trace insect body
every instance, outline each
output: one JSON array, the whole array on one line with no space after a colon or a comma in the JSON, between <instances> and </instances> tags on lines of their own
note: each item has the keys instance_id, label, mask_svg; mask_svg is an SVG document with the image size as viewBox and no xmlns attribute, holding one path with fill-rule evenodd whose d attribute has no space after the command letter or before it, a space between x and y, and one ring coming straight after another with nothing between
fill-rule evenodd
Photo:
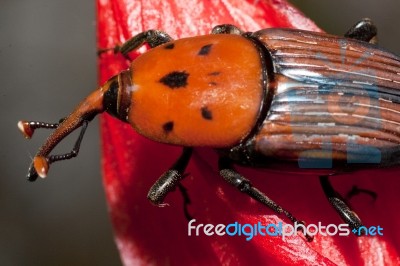
<instances>
[{"instance_id":1,"label":"insect body","mask_svg":"<svg viewBox=\"0 0 400 266\"><path fill-rule=\"evenodd\" d=\"M27 177L32 181L47 174L50 163L76 156L87 124L96 114L106 111L124 122L130 123L136 131L153 140L184 147L182 155L172 167L162 175L149 191L148 198L154 203L160 205L168 193L179 185L192 152L192 147L205 146L217 149L220 155L219 167L221 176L231 184L273 210L286 216L293 222L299 222L296 218L257 189L245 178L233 169L232 164L269 167L270 161L296 162L300 168L329 168L320 179L324 191L330 202L344 220L354 228L361 226L360 219L337 194L329 183L328 176L339 173L343 169L352 169L356 166L383 166L399 163L400 126L400 65L398 57L377 47L373 42L377 29L367 18L349 29L344 38L321 33L284 29L267 29L252 33L245 33L231 25L221 25L214 28L211 35L182 39L174 41L165 33L153 30L140 33L124 44L119 50L124 55L146 43L153 48L133 61L130 68L113 77L91 94L66 118L59 124L19 121L19 127L26 137L30 137L36 127L56 128L34 158ZM81 133L72 152L61 155L49 155L52 150L64 137L82 125Z\"/></svg>"}]
</instances>

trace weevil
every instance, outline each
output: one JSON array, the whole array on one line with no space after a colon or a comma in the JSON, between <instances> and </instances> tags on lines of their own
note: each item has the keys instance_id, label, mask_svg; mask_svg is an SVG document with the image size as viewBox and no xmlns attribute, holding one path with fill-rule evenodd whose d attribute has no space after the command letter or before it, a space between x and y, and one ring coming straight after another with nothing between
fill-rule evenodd
<instances>
[{"instance_id":1,"label":"weevil","mask_svg":"<svg viewBox=\"0 0 400 266\"><path fill-rule=\"evenodd\" d=\"M167 194L178 186L183 177L194 147L211 147L219 153L219 173L227 182L277 213L282 214L294 222L300 221L252 185L250 181L235 170L233 164L254 167L270 167L272 162L285 165L295 165L300 169L316 169L324 192L333 207L350 227L357 229L363 224L360 219L330 184L329 177L345 170L352 170L364 167L381 167L399 164L400 122L400 71L399 57L378 47L375 43L377 29L369 19L363 19L355 25L342 37L321 33L292 29L269 28L254 32L244 32L235 26L226 24L214 27L210 35L173 40L166 32L149 30L138 34L116 49L125 56L145 44L152 48L131 62L130 68L114 76L83 100L70 115L57 124L38 122L19 121L18 126L26 138L30 138L36 128L56 128L35 156L28 172L28 180L33 181L46 176L51 163L77 156L83 136L88 124L96 115L105 111L125 123L129 123L137 132L152 140L183 147L183 152L174 165L157 180L148 193L149 200L156 205L162 205ZM81 132L72 151L61 155L50 155L51 151L61 140L81 126ZM326 168L321 175L319 168Z\"/></svg>"}]
</instances>

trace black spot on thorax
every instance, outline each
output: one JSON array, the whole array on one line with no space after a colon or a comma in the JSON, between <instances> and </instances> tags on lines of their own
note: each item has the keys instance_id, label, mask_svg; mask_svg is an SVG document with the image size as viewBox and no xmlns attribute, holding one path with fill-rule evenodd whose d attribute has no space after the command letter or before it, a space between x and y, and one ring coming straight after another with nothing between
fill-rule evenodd
<instances>
[{"instance_id":1,"label":"black spot on thorax","mask_svg":"<svg viewBox=\"0 0 400 266\"><path fill-rule=\"evenodd\" d=\"M190 74L184 71L174 71L167 74L159 80L162 83L172 89L184 87L186 87L187 83L187 79L189 75Z\"/></svg>"},{"instance_id":2,"label":"black spot on thorax","mask_svg":"<svg viewBox=\"0 0 400 266\"><path fill-rule=\"evenodd\" d=\"M165 133L169 133L173 130L174 124L174 122L172 121L171 121L164 123L162 126L163 130Z\"/></svg>"},{"instance_id":3,"label":"black spot on thorax","mask_svg":"<svg viewBox=\"0 0 400 266\"><path fill-rule=\"evenodd\" d=\"M209 45L205 45L202 47L201 48L198 53L198 55L204 56L209 54L212 46L214 44L207 44Z\"/></svg>"},{"instance_id":4,"label":"black spot on thorax","mask_svg":"<svg viewBox=\"0 0 400 266\"><path fill-rule=\"evenodd\" d=\"M207 108L209 107L204 106L206 107L202 107L201 110L201 114L204 119L208 120L212 120L213 119L212 112Z\"/></svg>"}]
</instances>

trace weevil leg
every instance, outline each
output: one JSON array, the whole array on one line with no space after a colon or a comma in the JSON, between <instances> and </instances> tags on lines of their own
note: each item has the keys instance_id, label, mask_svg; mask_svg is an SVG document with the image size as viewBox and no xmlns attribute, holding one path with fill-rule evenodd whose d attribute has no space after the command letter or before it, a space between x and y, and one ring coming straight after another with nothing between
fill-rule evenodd
<instances>
[{"instance_id":1,"label":"weevil leg","mask_svg":"<svg viewBox=\"0 0 400 266\"><path fill-rule=\"evenodd\" d=\"M49 165L50 164L57 161L70 159L77 156L78 155L81 143L86 130L89 122L90 121L84 121L82 122L82 126L81 131L76 141L72 150L68 153L63 154L59 155L51 155L46 158L46 159ZM38 175L35 170L33 166L33 164L32 163L29 169L27 177L29 181L35 181L38 177Z\"/></svg>"},{"instance_id":2,"label":"weevil leg","mask_svg":"<svg viewBox=\"0 0 400 266\"><path fill-rule=\"evenodd\" d=\"M219 167L220 175L230 184L257 201L266 206L278 214L282 214L288 218L293 224L304 224L304 222L299 220L293 216L290 212L284 209L279 205L262 192L252 185L250 181L240 174L233 168L231 160L225 157L221 157L219 160ZM313 238L311 236L304 234L308 241L312 241Z\"/></svg>"},{"instance_id":3,"label":"weevil leg","mask_svg":"<svg viewBox=\"0 0 400 266\"><path fill-rule=\"evenodd\" d=\"M240 35L244 33L242 30L235 26L230 24L221 24L223 25L218 25L213 28L211 32L213 34L233 34Z\"/></svg>"},{"instance_id":4,"label":"weevil leg","mask_svg":"<svg viewBox=\"0 0 400 266\"><path fill-rule=\"evenodd\" d=\"M365 194L369 195L373 200L374 201L375 201L377 197L377 193L371 190L360 188L354 185L351 190L347 193L345 198L347 202L348 201L353 197L362 193Z\"/></svg>"},{"instance_id":5,"label":"weevil leg","mask_svg":"<svg viewBox=\"0 0 400 266\"><path fill-rule=\"evenodd\" d=\"M362 41L373 43L377 43L377 28L369 18L364 18L351 27L345 34L344 36L348 38L350 38Z\"/></svg>"},{"instance_id":6,"label":"weevil leg","mask_svg":"<svg viewBox=\"0 0 400 266\"><path fill-rule=\"evenodd\" d=\"M108 51L112 51L116 53L120 52L123 56L129 59L128 54L130 52L137 49L146 43L152 48L171 41L174 40L168 34L162 31L156 30L147 30L136 35L131 38L121 45L117 45L116 47L107 49L98 49L98 55Z\"/></svg>"},{"instance_id":7,"label":"weevil leg","mask_svg":"<svg viewBox=\"0 0 400 266\"><path fill-rule=\"evenodd\" d=\"M187 210L187 206L190 202L186 189L178 182L185 177L184 172L188 164L192 154L192 148L186 147L183 150L182 154L170 169L163 174L153 185L150 189L148 193L147 198L154 204L160 206L165 206L164 200L168 193L175 190L177 186L180 190L184 198L184 207L185 215L188 219L190 216Z\"/></svg>"},{"instance_id":8,"label":"weevil leg","mask_svg":"<svg viewBox=\"0 0 400 266\"><path fill-rule=\"evenodd\" d=\"M348 205L338 192L335 191L329 180L329 174L324 176L320 176L320 182L324 192L329 202L334 208L339 215L341 216L342 220L346 222L352 229L358 230L362 226L363 226L362 222L358 216Z\"/></svg>"}]
</instances>

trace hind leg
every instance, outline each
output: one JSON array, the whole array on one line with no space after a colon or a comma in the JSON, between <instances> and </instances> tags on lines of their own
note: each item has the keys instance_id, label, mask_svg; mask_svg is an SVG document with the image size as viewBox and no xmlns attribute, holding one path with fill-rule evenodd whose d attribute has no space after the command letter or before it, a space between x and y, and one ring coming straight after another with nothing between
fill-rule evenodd
<instances>
[{"instance_id":1,"label":"hind leg","mask_svg":"<svg viewBox=\"0 0 400 266\"><path fill-rule=\"evenodd\" d=\"M366 42L375 43L377 43L377 37L376 39L377 33L377 28L370 19L366 18L364 18L351 27L345 34L345 37L354 39Z\"/></svg>"},{"instance_id":2,"label":"hind leg","mask_svg":"<svg viewBox=\"0 0 400 266\"><path fill-rule=\"evenodd\" d=\"M335 191L329 180L329 175L324 176L320 176L320 182L324 192L329 202L340 216L344 222L346 222L351 227L349 228L357 230L363 225L357 214L351 209L345 201L340 195L337 191Z\"/></svg>"}]
</instances>

